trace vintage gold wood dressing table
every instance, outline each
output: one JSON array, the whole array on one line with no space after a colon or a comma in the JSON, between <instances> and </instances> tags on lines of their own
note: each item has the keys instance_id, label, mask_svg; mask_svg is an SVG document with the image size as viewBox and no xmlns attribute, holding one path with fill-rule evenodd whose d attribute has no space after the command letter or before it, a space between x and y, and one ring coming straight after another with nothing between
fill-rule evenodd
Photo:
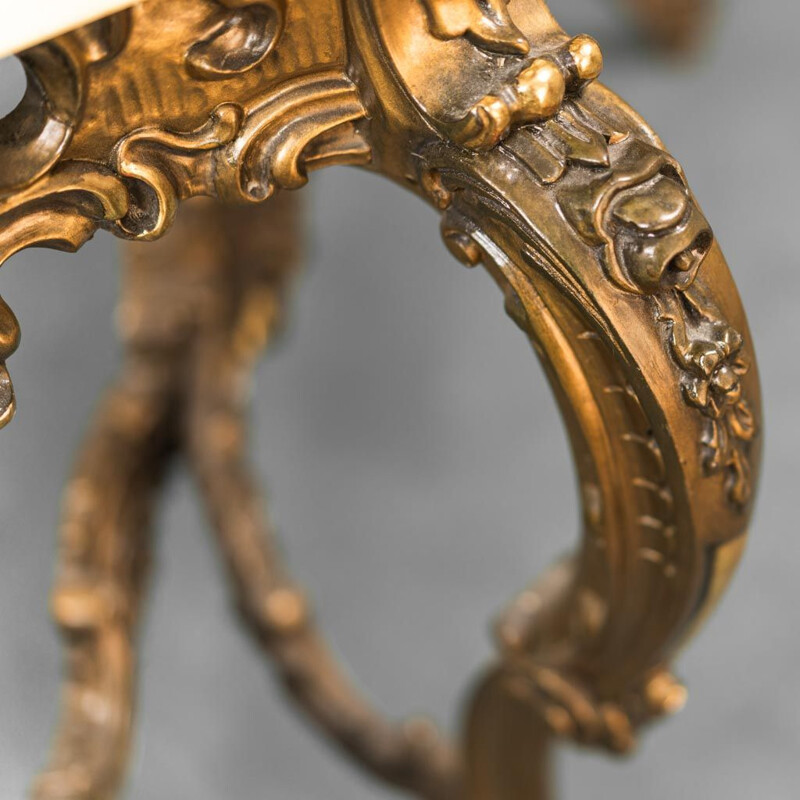
<instances>
[{"instance_id":1,"label":"vintage gold wood dressing table","mask_svg":"<svg viewBox=\"0 0 800 800\"><path fill-rule=\"evenodd\" d=\"M431 800L540 800L550 796L549 749L559 738L615 752L630 751L640 726L683 705L686 692L670 673L673 657L718 599L742 554L759 471L761 422L758 378L746 318L723 256L679 166L640 116L599 82L603 56L593 38L564 34L542 0L147 0L62 34L88 17L61 19L62 30L20 32L29 89L18 109L0 122L0 262L34 244L75 251L99 229L152 245L128 245L119 326L127 350L122 371L95 418L65 494L57 581L51 605L68 649L62 715L52 759L32 790L36 800L107 800L121 789L132 730L136 624L149 563L150 511L171 461L183 455L199 485L247 625L274 663L295 703L355 762L390 785ZM439 215L444 243L463 265L486 267L502 290L508 315L532 342L559 399L574 452L583 511L582 547L511 601L496 623L497 656L467 699L464 729L454 742L424 720L388 721L371 708L337 667L314 621L308 601L282 564L246 460L245 387L254 362L279 323L296 260L298 226L295 196L313 170L346 163L378 172L416 193ZM16 405L6 363L18 345L19 327L11 310L0 300L0 424L10 423ZM669 44L681 43L695 23L650 0L648 17Z\"/></svg>"}]
</instances>

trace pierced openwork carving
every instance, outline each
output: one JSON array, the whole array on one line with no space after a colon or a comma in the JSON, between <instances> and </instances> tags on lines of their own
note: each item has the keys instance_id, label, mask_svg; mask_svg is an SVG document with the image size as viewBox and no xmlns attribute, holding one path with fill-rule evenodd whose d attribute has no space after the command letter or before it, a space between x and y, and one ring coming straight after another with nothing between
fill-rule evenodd
<instances>
[{"instance_id":1,"label":"pierced openwork carving","mask_svg":"<svg viewBox=\"0 0 800 800\"><path fill-rule=\"evenodd\" d=\"M760 401L747 323L722 254L679 166L645 122L596 80L603 66L599 45L588 36L568 37L539 0L145 0L133 9L25 52L29 92L14 116L0 123L0 263L32 244L76 250L99 229L144 243L177 228L159 245L130 245L128 276L119 314L127 364L93 426L67 493L62 524L63 560L52 605L70 655L62 720L51 766L35 786L36 800L113 798L126 765L135 681L133 640L147 561L149 510L170 461L184 455L198 481L232 577L243 616L300 708L353 759L385 782L431 800L499 800L546 796L548 745L554 736L617 752L630 750L642 724L679 708L687 697L672 673L673 654L719 595L742 551L758 474ZM557 394L575 456L583 514L578 552L518 595L496 622L497 656L469 701L463 745L455 745L426 722L388 723L343 680L314 625L309 602L278 559L245 460L242 382L278 322L294 258L296 211L288 193L305 185L309 171L338 163L372 169L422 196L440 215L444 243L464 265L484 265L502 290L507 312L532 343ZM19 324L0 299L0 428L11 420L16 402L5 365L19 342Z\"/></svg>"},{"instance_id":2,"label":"pierced openwork carving","mask_svg":"<svg viewBox=\"0 0 800 800\"><path fill-rule=\"evenodd\" d=\"M27 78L26 93L16 109L0 121L0 162L4 166L0 176L0 195L25 186L47 172L64 153L79 119L85 99L86 67L115 57L124 45L128 34L129 14L125 12L97 22L63 36L58 43L46 43L27 51L20 56Z\"/></svg>"}]
</instances>

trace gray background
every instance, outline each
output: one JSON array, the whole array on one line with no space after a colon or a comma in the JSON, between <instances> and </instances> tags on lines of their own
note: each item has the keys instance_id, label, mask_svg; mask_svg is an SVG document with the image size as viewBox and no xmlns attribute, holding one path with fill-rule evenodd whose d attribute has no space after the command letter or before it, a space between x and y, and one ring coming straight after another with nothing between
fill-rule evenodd
<instances>
[{"instance_id":1,"label":"gray background","mask_svg":"<svg viewBox=\"0 0 800 800\"><path fill-rule=\"evenodd\" d=\"M293 568L314 594L324 623L352 670L390 713L429 710L451 727L466 683L490 654L486 622L510 594L572 544L577 528L571 468L558 415L527 344L502 312L500 295L484 273L464 271L443 251L434 215L402 190L358 171L336 170L315 176L306 195L310 205L309 258L288 334L259 371L254 445ZM674 798L795 799L800 782L797 600L800 424L797 417L800 275L796 245L800 104L796 87L796 36L800 7L789 0L724 2L715 35L696 62L680 66L649 57L611 5L595 0L553 0L552 7L568 30L594 33L607 53L606 81L649 118L684 165L724 247L746 301L760 357L768 423L767 457L757 517L747 558L721 609L679 663L693 695L686 712L648 732L635 759L621 762L565 750L559 759L562 797ZM11 363L21 411L2 436L0 464L0 799L19 800L45 753L56 707L61 652L45 611L53 562L59 492L97 394L113 375L118 351L111 322L118 281L116 244L102 234L76 257L36 250L17 255L2 273L2 292L22 321L24 342ZM192 485L176 475L160 515L157 566L143 643L140 723L128 798L257 798L352 800L386 795L338 760L287 710L259 656L233 621L223 579ZM15 90L7 63L0 76L6 101Z\"/></svg>"}]
</instances>

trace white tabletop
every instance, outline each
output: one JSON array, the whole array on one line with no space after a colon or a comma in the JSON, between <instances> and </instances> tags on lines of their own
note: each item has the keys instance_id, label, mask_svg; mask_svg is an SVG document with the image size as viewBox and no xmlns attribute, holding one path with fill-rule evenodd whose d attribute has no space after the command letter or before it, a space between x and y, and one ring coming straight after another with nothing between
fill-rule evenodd
<instances>
[{"instance_id":1,"label":"white tabletop","mask_svg":"<svg viewBox=\"0 0 800 800\"><path fill-rule=\"evenodd\" d=\"M135 4L138 0L0 0L0 58L22 50L80 26L88 23Z\"/></svg>"}]
</instances>

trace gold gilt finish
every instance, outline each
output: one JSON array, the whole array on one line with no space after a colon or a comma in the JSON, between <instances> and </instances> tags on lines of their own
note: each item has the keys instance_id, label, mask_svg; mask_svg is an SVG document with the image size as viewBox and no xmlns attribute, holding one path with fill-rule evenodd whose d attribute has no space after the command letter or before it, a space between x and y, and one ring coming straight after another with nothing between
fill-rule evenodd
<instances>
[{"instance_id":1,"label":"gold gilt finish","mask_svg":"<svg viewBox=\"0 0 800 800\"><path fill-rule=\"evenodd\" d=\"M20 108L0 123L0 262L32 244L75 250L101 228L133 242L169 237L153 245L128 244L125 287L118 316L126 350L125 366L95 420L65 495L53 612L64 634L68 657L61 723L50 765L34 785L36 800L107 800L120 790L132 730L136 621L148 572L149 511L171 462L184 455L202 493L245 620L302 711L355 761L384 782L430 800L539 800L550 796L549 747L560 738L621 753L630 750L643 723L681 708L686 692L671 674L671 660L722 592L743 550L759 470L761 425L758 380L748 325L721 251L677 164L642 118L598 81L603 56L592 38L565 35L541 0L147 0L137 7L22 53L30 84ZM254 362L279 322L297 254L298 214L294 194L313 169L351 163L383 174L426 200L439 215L444 243L465 266L485 265L502 290L508 314L531 341L557 394L574 452L582 506L583 539L577 552L517 595L496 621L497 656L466 701L464 731L452 742L426 721L386 722L347 684L314 624L309 602L281 563L246 460L246 383ZM20 328L4 303L0 307L0 423L11 421L15 401L5 362L17 347Z\"/></svg>"}]
</instances>

